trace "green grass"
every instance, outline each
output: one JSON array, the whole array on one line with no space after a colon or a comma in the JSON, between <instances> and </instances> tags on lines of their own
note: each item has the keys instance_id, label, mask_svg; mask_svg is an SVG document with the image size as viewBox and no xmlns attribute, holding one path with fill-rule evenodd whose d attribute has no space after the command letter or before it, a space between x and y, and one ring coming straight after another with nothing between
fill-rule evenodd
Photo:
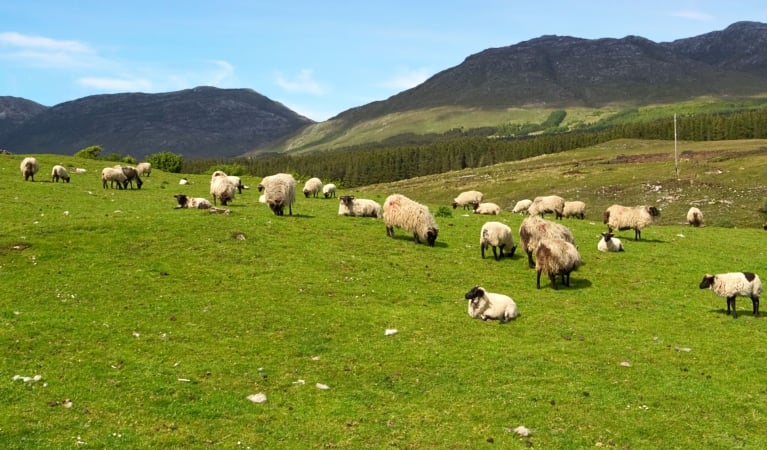
<instances>
[{"instance_id":1,"label":"green grass","mask_svg":"<svg viewBox=\"0 0 767 450\"><path fill-rule=\"evenodd\" d=\"M298 198L293 216L274 217L253 189L235 198L229 216L174 209L176 192L207 197L208 175L189 175L190 186L178 186L179 175L153 171L141 191L102 190L97 174L106 163L51 155L37 155L42 167L36 182L24 182L17 168L22 156L0 156L3 219L0 231L0 443L3 448L474 448L493 445L509 448L765 448L767 440L760 427L767 418L767 377L762 369L767 321L751 317L749 299L738 299L739 319L724 315L725 300L696 287L705 272L752 270L767 277L762 213L766 156L756 151L766 142L685 143L680 149L719 152L683 163L678 183L668 160L605 165L618 155L666 154L670 143L616 140L603 146L502 165L359 189L354 194L380 200L397 191L438 209L467 187L476 187L507 209L515 199L554 192L589 204L587 220L568 219L584 261L568 289L538 288L522 253L509 260L480 259L478 229L488 218L452 210L452 217L437 217L441 233L434 248L416 244L401 230L390 240L379 220L336 216L338 200ZM627 252L607 255L596 251L602 206L625 199L626 204L650 202L661 205L664 216L635 243L631 232L620 232ZM519 304L521 318L506 325L470 319L462 295L476 284L510 295ZM50 167L56 162L88 168L87 175L72 174L71 184L47 182ZM691 201L705 198L706 227L694 229L681 224ZM517 229L523 218L506 212L496 218ZM524 439L507 431L523 424L534 432ZM262 391L268 402L254 405L245 398ZM38 375L43 379L26 383L12 377ZM399 332L385 337L387 327Z\"/></svg>"}]
</instances>

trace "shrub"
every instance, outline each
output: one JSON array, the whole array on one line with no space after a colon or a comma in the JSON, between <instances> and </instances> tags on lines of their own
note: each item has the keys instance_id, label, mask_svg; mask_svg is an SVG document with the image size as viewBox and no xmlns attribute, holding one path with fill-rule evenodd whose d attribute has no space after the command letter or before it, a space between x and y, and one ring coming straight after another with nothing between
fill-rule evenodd
<instances>
[{"instance_id":1,"label":"shrub","mask_svg":"<svg viewBox=\"0 0 767 450\"><path fill-rule=\"evenodd\" d=\"M452 217L452 212L450 208L446 206L440 206L436 211L434 215L436 216L434 217L445 217L447 218Z\"/></svg>"},{"instance_id":2,"label":"shrub","mask_svg":"<svg viewBox=\"0 0 767 450\"><path fill-rule=\"evenodd\" d=\"M97 145L86 147L78 151L73 155L76 157L91 159L97 159L102 151L102 147Z\"/></svg>"},{"instance_id":3,"label":"shrub","mask_svg":"<svg viewBox=\"0 0 767 450\"><path fill-rule=\"evenodd\" d=\"M146 161L152 164L152 167L161 170L172 173L180 173L183 165L183 160L182 156L167 151L149 155L147 156Z\"/></svg>"}]
</instances>

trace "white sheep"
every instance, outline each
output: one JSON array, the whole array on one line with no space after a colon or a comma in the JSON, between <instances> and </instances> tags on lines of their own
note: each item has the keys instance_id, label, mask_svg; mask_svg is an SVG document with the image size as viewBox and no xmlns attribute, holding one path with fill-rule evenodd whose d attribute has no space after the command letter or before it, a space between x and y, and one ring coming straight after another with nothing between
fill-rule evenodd
<instances>
[{"instance_id":1,"label":"white sheep","mask_svg":"<svg viewBox=\"0 0 767 450\"><path fill-rule=\"evenodd\" d=\"M274 214L280 216L284 215L284 207L288 206L290 215L292 215L292 205L295 201L295 191L297 182L292 175L285 173L280 173L270 176L264 177L258 187L259 191L263 191L266 204L270 207Z\"/></svg>"},{"instance_id":2,"label":"white sheep","mask_svg":"<svg viewBox=\"0 0 767 450\"><path fill-rule=\"evenodd\" d=\"M436 240L438 235L438 226L429 210L426 206L416 202L400 194L392 194L385 199L383 206L383 217L386 228L387 236L394 238L394 226L400 228L412 233L414 237L414 242L419 243L423 241L427 242L429 246L434 246Z\"/></svg>"},{"instance_id":3,"label":"white sheep","mask_svg":"<svg viewBox=\"0 0 767 450\"><path fill-rule=\"evenodd\" d=\"M514 213L518 213L523 214L528 213L528 210L532 203L532 200L528 199L525 199L518 201L515 205L512 211Z\"/></svg>"},{"instance_id":4,"label":"white sheep","mask_svg":"<svg viewBox=\"0 0 767 450\"><path fill-rule=\"evenodd\" d=\"M114 189L114 184L117 184L118 189L122 190L125 183L126 185L127 178L123 171L121 167L106 167L102 169L101 175L102 185L105 190L108 186Z\"/></svg>"},{"instance_id":5,"label":"white sheep","mask_svg":"<svg viewBox=\"0 0 767 450\"><path fill-rule=\"evenodd\" d=\"M336 195L336 185L332 183L327 183L329 184L325 184L322 188L322 191L325 198L329 198L337 196Z\"/></svg>"},{"instance_id":6,"label":"white sheep","mask_svg":"<svg viewBox=\"0 0 767 450\"><path fill-rule=\"evenodd\" d=\"M226 206L228 202L233 201L235 197L236 186L231 182L227 176L215 176L211 179L209 192L213 199L213 204L217 206L217 200L220 201L223 206Z\"/></svg>"},{"instance_id":7,"label":"white sheep","mask_svg":"<svg viewBox=\"0 0 767 450\"><path fill-rule=\"evenodd\" d=\"M507 225L503 223L495 221L491 221L485 223L482 227L480 233L480 239L481 255L484 260L485 256L485 250L491 246L496 261L504 257L504 249L508 250L508 256L513 258L516 248L511 228ZM496 248L497 248L500 254L497 253Z\"/></svg>"},{"instance_id":8,"label":"white sheep","mask_svg":"<svg viewBox=\"0 0 767 450\"><path fill-rule=\"evenodd\" d=\"M540 279L542 272L547 273L553 288L557 290L556 276L561 275L562 283L565 287L570 285L570 273L578 268L581 263L581 257L575 245L563 239L553 239L547 238L540 241L535 251L536 257L536 284L538 289L540 289Z\"/></svg>"},{"instance_id":9,"label":"white sheep","mask_svg":"<svg viewBox=\"0 0 767 450\"><path fill-rule=\"evenodd\" d=\"M474 214L496 215L500 214L501 209L499 205L489 202L484 203L480 203L475 205L474 210Z\"/></svg>"},{"instance_id":10,"label":"white sheep","mask_svg":"<svg viewBox=\"0 0 767 450\"><path fill-rule=\"evenodd\" d=\"M687 216L686 216L688 224L695 227L699 227L703 225L703 215L700 209L696 207L691 207L688 211Z\"/></svg>"},{"instance_id":11,"label":"white sheep","mask_svg":"<svg viewBox=\"0 0 767 450\"><path fill-rule=\"evenodd\" d=\"M340 197L338 215L350 216L367 217L381 218L383 214L381 205L376 201L368 199L357 199L352 196L345 195Z\"/></svg>"},{"instance_id":12,"label":"white sheep","mask_svg":"<svg viewBox=\"0 0 767 450\"><path fill-rule=\"evenodd\" d=\"M586 204L581 201L566 201L563 208L562 215L564 218L575 217L581 219L585 219L585 214Z\"/></svg>"},{"instance_id":13,"label":"white sheep","mask_svg":"<svg viewBox=\"0 0 767 450\"><path fill-rule=\"evenodd\" d=\"M303 192L306 198L312 196L317 199L318 193L323 189L323 184L320 178L314 177L306 181L304 185Z\"/></svg>"},{"instance_id":14,"label":"white sheep","mask_svg":"<svg viewBox=\"0 0 767 450\"><path fill-rule=\"evenodd\" d=\"M604 232L602 236L597 245L597 249L602 252L623 252L624 248L622 243L620 239L615 238L613 234L609 232Z\"/></svg>"},{"instance_id":15,"label":"white sheep","mask_svg":"<svg viewBox=\"0 0 767 450\"><path fill-rule=\"evenodd\" d=\"M177 199L177 204L176 208L203 209L208 209L212 207L211 203L205 198L199 197L189 197L183 194L177 194L173 196Z\"/></svg>"},{"instance_id":16,"label":"white sheep","mask_svg":"<svg viewBox=\"0 0 767 450\"><path fill-rule=\"evenodd\" d=\"M34 176L39 170L39 164L36 158L32 157L25 157L20 164L20 170L26 182L31 178L32 181L34 181Z\"/></svg>"},{"instance_id":17,"label":"white sheep","mask_svg":"<svg viewBox=\"0 0 767 450\"><path fill-rule=\"evenodd\" d=\"M519 316L517 305L509 296L503 294L487 292L485 289L479 286L475 286L464 295L465 299L468 300L468 313L471 318L480 318L485 321L489 319L500 320L503 324Z\"/></svg>"},{"instance_id":18,"label":"white sheep","mask_svg":"<svg viewBox=\"0 0 767 450\"><path fill-rule=\"evenodd\" d=\"M532 216L538 215L542 216L547 213L554 213L557 219L561 219L562 218L565 201L562 197L555 195L551 195L547 196L535 197L532 203L528 209L528 213Z\"/></svg>"},{"instance_id":19,"label":"white sheep","mask_svg":"<svg viewBox=\"0 0 767 450\"><path fill-rule=\"evenodd\" d=\"M68 183L70 182L70 177L65 167L58 164L53 166L51 173L51 178L53 182L58 182L60 179Z\"/></svg>"},{"instance_id":20,"label":"white sheep","mask_svg":"<svg viewBox=\"0 0 767 450\"><path fill-rule=\"evenodd\" d=\"M218 177L227 177L230 183L234 185L238 192L238 193L242 194L242 191L244 187L239 176L228 175L224 172L220 170L217 170L213 172L211 179Z\"/></svg>"},{"instance_id":21,"label":"white sheep","mask_svg":"<svg viewBox=\"0 0 767 450\"><path fill-rule=\"evenodd\" d=\"M572 232L565 226L558 223L546 220L536 215L532 215L524 220L521 224L519 230L521 245L527 254L529 267L534 269L535 265L532 256L536 249L540 240L547 238L558 238L563 239L574 244L575 243Z\"/></svg>"},{"instance_id":22,"label":"white sheep","mask_svg":"<svg viewBox=\"0 0 767 450\"><path fill-rule=\"evenodd\" d=\"M468 208L473 209L475 208L477 204L481 203L483 199L483 193L479 191L473 190L462 192L454 199L452 205L455 210L458 206L462 206L464 210Z\"/></svg>"},{"instance_id":23,"label":"white sheep","mask_svg":"<svg viewBox=\"0 0 767 450\"><path fill-rule=\"evenodd\" d=\"M713 275L709 274L705 275L699 286L700 289L710 288L716 295L726 298L727 304L727 315L732 311L733 318L737 317L736 308L736 296L750 297L753 305L753 316L759 316L759 298L762 288L760 277L754 273L748 272L734 272Z\"/></svg>"},{"instance_id":24,"label":"white sheep","mask_svg":"<svg viewBox=\"0 0 767 450\"><path fill-rule=\"evenodd\" d=\"M140 176L141 175L145 175L148 177L151 173L152 168L151 163L147 162L142 162L137 164L136 168Z\"/></svg>"},{"instance_id":25,"label":"white sheep","mask_svg":"<svg viewBox=\"0 0 767 450\"><path fill-rule=\"evenodd\" d=\"M653 223L655 217L660 216L660 212L655 206L645 206L627 207L615 204L611 206L604 211L603 223L608 225L608 231L612 233L616 229L622 231L633 229L635 230L635 240L641 239L641 230Z\"/></svg>"}]
</instances>

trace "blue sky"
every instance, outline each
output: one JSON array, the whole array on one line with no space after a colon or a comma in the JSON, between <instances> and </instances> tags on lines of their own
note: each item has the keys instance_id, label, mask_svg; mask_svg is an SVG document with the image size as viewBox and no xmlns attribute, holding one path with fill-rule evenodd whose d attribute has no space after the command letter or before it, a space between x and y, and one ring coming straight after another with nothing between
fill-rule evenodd
<instances>
[{"instance_id":1,"label":"blue sky","mask_svg":"<svg viewBox=\"0 0 767 450\"><path fill-rule=\"evenodd\" d=\"M543 0L539 1L468 0L359 2L330 0L316 1L195 1L136 0L125 2L80 0L76 2L25 0L0 3L0 96L22 97L48 106L94 94L129 92L168 92L204 85L226 88L250 88L314 120L323 121L347 109L386 98L417 85L438 72L460 64L466 57L488 48L508 46L547 34L594 38L639 35L660 43L720 30L739 20L767 22L767 4L764 0L732 1L582 1Z\"/></svg>"}]
</instances>

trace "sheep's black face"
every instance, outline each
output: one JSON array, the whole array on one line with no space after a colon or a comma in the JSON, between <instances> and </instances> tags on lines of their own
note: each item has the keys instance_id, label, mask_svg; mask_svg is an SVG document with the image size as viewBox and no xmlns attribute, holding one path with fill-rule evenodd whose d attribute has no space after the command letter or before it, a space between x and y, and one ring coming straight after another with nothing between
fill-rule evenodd
<instances>
[{"instance_id":1,"label":"sheep's black face","mask_svg":"<svg viewBox=\"0 0 767 450\"><path fill-rule=\"evenodd\" d=\"M436 229L429 229L426 236L428 245L433 247L437 238L438 234L438 230Z\"/></svg>"},{"instance_id":2,"label":"sheep's black face","mask_svg":"<svg viewBox=\"0 0 767 450\"><path fill-rule=\"evenodd\" d=\"M345 195L340 197L340 201L349 208L353 207L352 206L353 201L354 197Z\"/></svg>"},{"instance_id":3,"label":"sheep's black face","mask_svg":"<svg viewBox=\"0 0 767 450\"><path fill-rule=\"evenodd\" d=\"M183 194L178 194L173 196L177 199L178 205L179 207L183 207L187 205L188 200L187 196Z\"/></svg>"},{"instance_id":4,"label":"sheep's black face","mask_svg":"<svg viewBox=\"0 0 767 450\"><path fill-rule=\"evenodd\" d=\"M649 212L652 217L659 217L661 214L659 210L656 207L652 206L650 207L649 208Z\"/></svg>"},{"instance_id":5,"label":"sheep's black face","mask_svg":"<svg viewBox=\"0 0 767 450\"><path fill-rule=\"evenodd\" d=\"M452 204L453 209L456 209L458 205L458 203L454 201Z\"/></svg>"},{"instance_id":6,"label":"sheep's black face","mask_svg":"<svg viewBox=\"0 0 767 450\"><path fill-rule=\"evenodd\" d=\"M465 299L467 300L471 300L484 296L484 292L482 288L478 286L475 286L469 291L465 294Z\"/></svg>"},{"instance_id":7,"label":"sheep's black face","mask_svg":"<svg viewBox=\"0 0 767 450\"><path fill-rule=\"evenodd\" d=\"M614 236L613 234L608 232L609 233L602 233L603 238L605 242L609 242L612 237Z\"/></svg>"},{"instance_id":8,"label":"sheep's black face","mask_svg":"<svg viewBox=\"0 0 767 450\"><path fill-rule=\"evenodd\" d=\"M711 275L705 275L699 286L700 289L705 289L710 287L713 283L714 277Z\"/></svg>"},{"instance_id":9,"label":"sheep's black face","mask_svg":"<svg viewBox=\"0 0 767 450\"><path fill-rule=\"evenodd\" d=\"M278 216L282 216L283 214L284 205L282 202L278 202L270 201L268 204L273 213Z\"/></svg>"},{"instance_id":10,"label":"sheep's black face","mask_svg":"<svg viewBox=\"0 0 767 450\"><path fill-rule=\"evenodd\" d=\"M303 190L303 192L306 198L309 198L310 194L311 194L309 190Z\"/></svg>"}]
</instances>

